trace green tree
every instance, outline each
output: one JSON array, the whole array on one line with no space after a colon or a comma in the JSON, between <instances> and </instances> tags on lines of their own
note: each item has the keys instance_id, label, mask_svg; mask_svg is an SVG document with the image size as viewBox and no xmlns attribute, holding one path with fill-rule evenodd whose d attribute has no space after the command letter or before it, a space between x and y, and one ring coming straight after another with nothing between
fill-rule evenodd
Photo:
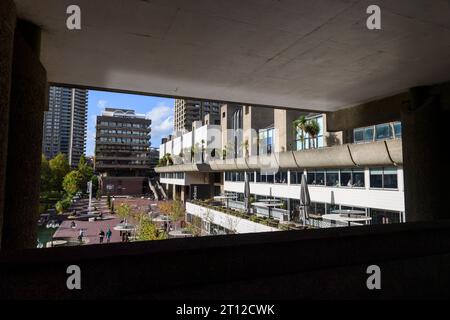
<instances>
[{"instance_id":1,"label":"green tree","mask_svg":"<svg viewBox=\"0 0 450 320\"><path fill-rule=\"evenodd\" d=\"M63 183L65 176L69 173L71 169L67 159L65 155L61 153L59 153L59 154L49 161L49 166L51 170L52 176L52 183L51 183L53 192L54 191L62 191L63 189Z\"/></svg>"},{"instance_id":2,"label":"green tree","mask_svg":"<svg viewBox=\"0 0 450 320\"><path fill-rule=\"evenodd\" d=\"M40 190L41 192L45 192L52 191L52 171L50 167L49 162L46 158L44 154L42 154L41 161L40 182Z\"/></svg>"},{"instance_id":3,"label":"green tree","mask_svg":"<svg viewBox=\"0 0 450 320\"><path fill-rule=\"evenodd\" d=\"M74 195L78 192L85 190L86 186L85 184L84 186L84 178L82 174L77 170L73 170L64 177L63 183L63 187L66 192L69 196L73 196Z\"/></svg>"},{"instance_id":4,"label":"green tree","mask_svg":"<svg viewBox=\"0 0 450 320\"><path fill-rule=\"evenodd\" d=\"M305 116L303 115L294 121L293 122L294 130L298 128L300 131L300 140L302 144L302 149L305 149L305 142L304 135L307 123L307 120ZM295 134L296 136L296 131Z\"/></svg>"},{"instance_id":5,"label":"green tree","mask_svg":"<svg viewBox=\"0 0 450 320\"><path fill-rule=\"evenodd\" d=\"M316 119L314 119L312 120L306 124L305 128L305 132L309 134L313 143L313 148L317 148L317 142L316 140L317 136L320 132L320 125Z\"/></svg>"},{"instance_id":6,"label":"green tree","mask_svg":"<svg viewBox=\"0 0 450 320\"><path fill-rule=\"evenodd\" d=\"M71 202L71 199L68 197L65 198L61 200L56 203L55 208L56 209L58 213L62 213L68 210L70 206Z\"/></svg>"},{"instance_id":7,"label":"green tree","mask_svg":"<svg viewBox=\"0 0 450 320\"><path fill-rule=\"evenodd\" d=\"M176 200L172 202L171 206L171 210L169 214L171 219L174 223L175 229L176 227L176 223L182 220L183 219L185 214L185 210L182 202L178 200Z\"/></svg>"},{"instance_id":8,"label":"green tree","mask_svg":"<svg viewBox=\"0 0 450 320\"><path fill-rule=\"evenodd\" d=\"M165 233L160 231L157 226L153 223L149 217L143 214L142 213L139 217L139 222L137 228L137 240L142 241L154 240L158 240L165 239L166 237Z\"/></svg>"},{"instance_id":9,"label":"green tree","mask_svg":"<svg viewBox=\"0 0 450 320\"><path fill-rule=\"evenodd\" d=\"M128 218L131 212L131 209L129 205L125 203L122 203L117 210L117 215L122 219L126 221Z\"/></svg>"},{"instance_id":10,"label":"green tree","mask_svg":"<svg viewBox=\"0 0 450 320\"><path fill-rule=\"evenodd\" d=\"M88 181L91 181L94 175L93 172L93 168L87 164L87 163L85 158L83 154L80 158L77 169L83 177L83 182L84 186L87 186ZM82 189L85 190L85 189L86 188Z\"/></svg>"}]
</instances>

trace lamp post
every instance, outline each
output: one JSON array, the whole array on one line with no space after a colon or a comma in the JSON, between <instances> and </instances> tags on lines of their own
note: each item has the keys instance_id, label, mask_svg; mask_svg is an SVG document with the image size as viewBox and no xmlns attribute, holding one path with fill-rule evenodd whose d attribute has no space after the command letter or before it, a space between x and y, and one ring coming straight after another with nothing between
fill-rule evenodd
<instances>
[{"instance_id":1,"label":"lamp post","mask_svg":"<svg viewBox=\"0 0 450 320\"><path fill-rule=\"evenodd\" d=\"M92 210L92 181L88 181L87 184L87 190L89 194L89 200L88 211L91 212Z\"/></svg>"}]
</instances>

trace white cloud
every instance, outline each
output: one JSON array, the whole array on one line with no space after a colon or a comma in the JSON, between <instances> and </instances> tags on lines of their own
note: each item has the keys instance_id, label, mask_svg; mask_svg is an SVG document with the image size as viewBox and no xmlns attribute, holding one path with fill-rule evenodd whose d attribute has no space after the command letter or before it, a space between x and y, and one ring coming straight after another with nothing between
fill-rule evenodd
<instances>
[{"instance_id":1,"label":"white cloud","mask_svg":"<svg viewBox=\"0 0 450 320\"><path fill-rule=\"evenodd\" d=\"M153 146L158 147L161 141L161 138L170 134L173 132L174 122L173 111L174 113L173 107L174 106L170 107L164 104L159 104L146 114L146 117L152 120L151 128L152 144Z\"/></svg>"},{"instance_id":2,"label":"white cloud","mask_svg":"<svg viewBox=\"0 0 450 320\"><path fill-rule=\"evenodd\" d=\"M151 129L153 134L157 134L161 135L170 134L173 130L174 121L173 114L173 107L170 107L164 104L160 104L152 109L151 111L146 114L147 118L152 119Z\"/></svg>"},{"instance_id":3,"label":"white cloud","mask_svg":"<svg viewBox=\"0 0 450 320\"><path fill-rule=\"evenodd\" d=\"M98 100L97 103L97 107L101 108L101 109L105 108L108 102L107 101L107 100L100 99L102 100Z\"/></svg>"}]
</instances>

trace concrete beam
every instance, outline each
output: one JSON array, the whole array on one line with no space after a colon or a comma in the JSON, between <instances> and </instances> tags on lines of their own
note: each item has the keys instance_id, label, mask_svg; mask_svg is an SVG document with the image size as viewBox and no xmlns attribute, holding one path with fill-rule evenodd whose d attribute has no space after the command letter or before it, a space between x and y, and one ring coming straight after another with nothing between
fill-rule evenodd
<instances>
[{"instance_id":1,"label":"concrete beam","mask_svg":"<svg viewBox=\"0 0 450 320\"><path fill-rule=\"evenodd\" d=\"M327 114L326 120L327 122L327 131L332 132L342 131L350 129L378 124L395 121L399 121L401 117L401 110L404 106L408 106L410 100L409 93L406 92L369 102L340 110Z\"/></svg>"},{"instance_id":2,"label":"concrete beam","mask_svg":"<svg viewBox=\"0 0 450 320\"><path fill-rule=\"evenodd\" d=\"M40 168L42 147L43 119L44 111L47 107L48 90L46 72L39 59L37 39L33 39L33 35L39 38L39 28L21 20L17 25L14 36L14 45L12 69L10 107L7 155L6 182L5 198L9 200L5 204L2 240L2 250L14 250L26 248L32 248L36 246L39 199Z\"/></svg>"},{"instance_id":3,"label":"concrete beam","mask_svg":"<svg viewBox=\"0 0 450 320\"><path fill-rule=\"evenodd\" d=\"M71 299L116 298L179 299L272 299L362 299L422 298L433 299L450 296L450 274L447 269L450 262L450 221L395 224L311 230L241 234L222 236L175 239L168 241L150 241L56 248L45 250L38 249L9 253L0 253L0 297L12 299ZM66 290L67 266L72 264L79 265L82 270L82 290ZM382 290L368 290L366 284L368 276L366 272L368 265L377 264L382 270Z\"/></svg>"},{"instance_id":4,"label":"concrete beam","mask_svg":"<svg viewBox=\"0 0 450 320\"><path fill-rule=\"evenodd\" d=\"M12 64L14 40L14 33L16 21L16 14L14 2L11 0L5 0L0 2L0 88L0 249L1 245L5 193L5 181L7 154L9 115L10 97L11 82Z\"/></svg>"},{"instance_id":5,"label":"concrete beam","mask_svg":"<svg viewBox=\"0 0 450 320\"><path fill-rule=\"evenodd\" d=\"M448 204L450 173L446 167L450 162L450 155L447 149L448 143L448 119L450 119L450 81L443 84L413 88L410 91L412 105L403 107L401 116L402 126L403 154L404 164L405 202L406 217L408 221L421 221L443 219L448 219L450 215L448 208Z\"/></svg>"}]
</instances>

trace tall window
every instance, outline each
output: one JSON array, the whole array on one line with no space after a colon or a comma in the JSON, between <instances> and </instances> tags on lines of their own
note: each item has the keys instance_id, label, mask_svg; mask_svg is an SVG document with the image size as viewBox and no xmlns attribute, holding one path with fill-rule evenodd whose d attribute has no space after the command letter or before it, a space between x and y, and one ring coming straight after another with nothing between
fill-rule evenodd
<instances>
[{"instance_id":1,"label":"tall window","mask_svg":"<svg viewBox=\"0 0 450 320\"><path fill-rule=\"evenodd\" d=\"M240 107L234 111L232 118L232 125L234 141L234 156L235 158L242 157L243 155L243 149L245 149L241 146L243 137L242 135L243 121L243 112L242 107Z\"/></svg>"},{"instance_id":2,"label":"tall window","mask_svg":"<svg viewBox=\"0 0 450 320\"><path fill-rule=\"evenodd\" d=\"M303 140L302 137L302 132L303 131L298 128L296 128L296 142L295 142L297 151L298 150L309 149L314 147L319 148L323 147L324 145L323 119L323 115L318 115L320 116L309 117L306 121L310 121L314 119L318 122L320 129L320 130L316 137L312 138L308 133L304 132L303 133Z\"/></svg>"},{"instance_id":3,"label":"tall window","mask_svg":"<svg viewBox=\"0 0 450 320\"><path fill-rule=\"evenodd\" d=\"M260 129L258 133L258 154L260 155L271 154L273 149L274 129L272 126L272 128Z\"/></svg>"}]
</instances>

